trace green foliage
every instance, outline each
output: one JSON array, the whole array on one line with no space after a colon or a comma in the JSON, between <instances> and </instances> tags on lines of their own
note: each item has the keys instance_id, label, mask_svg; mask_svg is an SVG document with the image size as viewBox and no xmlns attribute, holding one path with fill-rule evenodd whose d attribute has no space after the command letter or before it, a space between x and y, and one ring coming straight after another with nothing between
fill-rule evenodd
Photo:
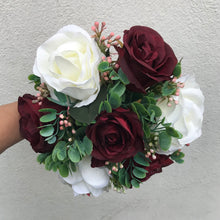
<instances>
[{"instance_id":1,"label":"green foliage","mask_svg":"<svg viewBox=\"0 0 220 220\"><path fill-rule=\"evenodd\" d=\"M56 158L61 161L63 161L65 159L67 155L66 150L67 150L66 147L67 143L64 141L59 141L55 146L52 153L52 157L53 161L56 161Z\"/></svg>"},{"instance_id":2,"label":"green foliage","mask_svg":"<svg viewBox=\"0 0 220 220\"><path fill-rule=\"evenodd\" d=\"M48 137L52 135L54 132L54 128L51 124L50 126L48 126L40 130L40 135L44 137Z\"/></svg>"},{"instance_id":3,"label":"green foliage","mask_svg":"<svg viewBox=\"0 0 220 220\"><path fill-rule=\"evenodd\" d=\"M137 178L142 179L146 177L146 175L147 171L142 168L138 167L135 167L132 172L133 172L134 176Z\"/></svg>"},{"instance_id":4,"label":"green foliage","mask_svg":"<svg viewBox=\"0 0 220 220\"><path fill-rule=\"evenodd\" d=\"M109 98L109 102L112 108L115 109L121 106L121 100L120 96L116 93L111 93L110 97Z\"/></svg>"},{"instance_id":5,"label":"green foliage","mask_svg":"<svg viewBox=\"0 0 220 220\"><path fill-rule=\"evenodd\" d=\"M90 104L86 106L83 106L79 108L73 108L75 107L70 108L69 112L70 112L71 117L80 122L90 124L95 118L98 115L100 103L104 100L105 100L107 93L107 88L103 86L102 87L100 91L98 96L95 101Z\"/></svg>"},{"instance_id":6,"label":"green foliage","mask_svg":"<svg viewBox=\"0 0 220 220\"><path fill-rule=\"evenodd\" d=\"M171 136L176 138L181 139L183 136L180 132L171 127L166 127L166 130L167 134Z\"/></svg>"},{"instance_id":7,"label":"green foliage","mask_svg":"<svg viewBox=\"0 0 220 220\"><path fill-rule=\"evenodd\" d=\"M135 179L132 179L131 182L132 186L136 188L139 188L140 187L140 183Z\"/></svg>"},{"instance_id":8,"label":"green foliage","mask_svg":"<svg viewBox=\"0 0 220 220\"><path fill-rule=\"evenodd\" d=\"M34 89L35 88L37 91L37 87L40 86L41 82L40 77L37 76L33 74L30 74L28 77L28 78L31 82L35 83Z\"/></svg>"},{"instance_id":9,"label":"green foliage","mask_svg":"<svg viewBox=\"0 0 220 220\"><path fill-rule=\"evenodd\" d=\"M182 58L177 64L174 69L173 74L175 77L179 78L181 74L181 64Z\"/></svg>"},{"instance_id":10,"label":"green foliage","mask_svg":"<svg viewBox=\"0 0 220 220\"><path fill-rule=\"evenodd\" d=\"M178 163L180 163L180 164L184 162L185 161L181 158L184 158L185 154L182 152L177 151L175 152L171 155L171 159Z\"/></svg>"},{"instance_id":11,"label":"green foliage","mask_svg":"<svg viewBox=\"0 0 220 220\"><path fill-rule=\"evenodd\" d=\"M142 166L150 166L149 159L145 157L145 156L142 152L138 152L133 158L136 163Z\"/></svg>"},{"instance_id":12,"label":"green foliage","mask_svg":"<svg viewBox=\"0 0 220 220\"><path fill-rule=\"evenodd\" d=\"M60 175L63 177L67 177L69 174L69 169L67 165L68 164L62 164L58 167Z\"/></svg>"},{"instance_id":13,"label":"green foliage","mask_svg":"<svg viewBox=\"0 0 220 220\"><path fill-rule=\"evenodd\" d=\"M114 87L109 90L110 95L111 93L115 93L120 97L123 95L126 89L125 85L120 82L117 82L114 86Z\"/></svg>"},{"instance_id":14,"label":"green foliage","mask_svg":"<svg viewBox=\"0 0 220 220\"><path fill-rule=\"evenodd\" d=\"M66 103L67 101L67 96L64 94L60 92L58 92L55 90L54 89L54 93L58 99L61 103Z\"/></svg>"},{"instance_id":15,"label":"green foliage","mask_svg":"<svg viewBox=\"0 0 220 220\"><path fill-rule=\"evenodd\" d=\"M112 69L112 67L110 67L108 62L104 61L100 63L98 67L99 72L105 72L113 70Z\"/></svg>"},{"instance_id":16,"label":"green foliage","mask_svg":"<svg viewBox=\"0 0 220 220\"><path fill-rule=\"evenodd\" d=\"M171 136L167 134L167 132L165 131L163 131L159 133L159 144L162 150L167 151L169 148L171 144Z\"/></svg>"},{"instance_id":17,"label":"green foliage","mask_svg":"<svg viewBox=\"0 0 220 220\"><path fill-rule=\"evenodd\" d=\"M118 75L120 79L120 80L123 84L128 85L130 83L127 77L124 73L120 67L118 71Z\"/></svg>"},{"instance_id":18,"label":"green foliage","mask_svg":"<svg viewBox=\"0 0 220 220\"><path fill-rule=\"evenodd\" d=\"M106 100L104 101L102 101L99 107L99 115L102 111L106 111L107 113L111 113L112 112L112 108L110 103Z\"/></svg>"},{"instance_id":19,"label":"green foliage","mask_svg":"<svg viewBox=\"0 0 220 220\"><path fill-rule=\"evenodd\" d=\"M68 151L68 156L70 160L74 163L76 163L80 161L81 159L81 157L79 151L76 147L77 146L73 145L75 146L71 145Z\"/></svg>"},{"instance_id":20,"label":"green foliage","mask_svg":"<svg viewBox=\"0 0 220 220\"><path fill-rule=\"evenodd\" d=\"M55 120L57 115L56 112L51 112L50 114L42 115L44 116L40 117L40 121L44 123L50 122Z\"/></svg>"},{"instance_id":21,"label":"green foliage","mask_svg":"<svg viewBox=\"0 0 220 220\"><path fill-rule=\"evenodd\" d=\"M175 94L176 90L176 88L173 84L172 85L170 81L165 81L162 87L162 96L167 96Z\"/></svg>"},{"instance_id":22,"label":"green foliage","mask_svg":"<svg viewBox=\"0 0 220 220\"><path fill-rule=\"evenodd\" d=\"M37 158L37 160L40 164L45 162L45 159L51 154L49 153L40 153Z\"/></svg>"}]
</instances>

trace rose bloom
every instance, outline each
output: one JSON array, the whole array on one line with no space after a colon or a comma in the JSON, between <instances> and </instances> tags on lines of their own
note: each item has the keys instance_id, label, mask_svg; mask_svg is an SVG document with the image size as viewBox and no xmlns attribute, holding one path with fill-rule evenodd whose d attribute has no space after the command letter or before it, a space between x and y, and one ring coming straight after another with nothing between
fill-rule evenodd
<instances>
[{"instance_id":1,"label":"rose bloom","mask_svg":"<svg viewBox=\"0 0 220 220\"><path fill-rule=\"evenodd\" d=\"M119 54L119 64L122 70L127 76L131 83L128 88L134 91L144 93L146 88L158 82L169 80L177 63L177 59L172 49L171 48L156 31L148 27L140 26L134 26L129 30L125 30L123 38L124 44L123 48L116 47Z\"/></svg>"},{"instance_id":2,"label":"rose bloom","mask_svg":"<svg viewBox=\"0 0 220 220\"><path fill-rule=\"evenodd\" d=\"M186 144L190 143L195 140L201 136L201 130L203 118L204 106L204 97L200 88L193 75L186 75L179 78L177 82L184 82L184 88L180 88L179 96L174 96L174 99L178 101L177 105L173 103L171 107L167 107L167 100L161 101L156 104L161 108L162 112L162 117L166 117L166 122L171 123L173 127L177 130L182 133L183 137L180 139L172 138L171 147L166 151L158 150L158 153L167 155L171 154L181 148Z\"/></svg>"},{"instance_id":3,"label":"rose bloom","mask_svg":"<svg viewBox=\"0 0 220 220\"><path fill-rule=\"evenodd\" d=\"M97 167L105 165L105 161L115 162L119 162L127 158L134 156L138 151L143 151L144 147L143 138L143 132L141 123L135 113L123 108L119 108L110 113L102 112L96 119L96 123L92 125L88 126L86 133L91 140L93 144L92 159L92 167Z\"/></svg>"},{"instance_id":4,"label":"rose bloom","mask_svg":"<svg viewBox=\"0 0 220 220\"><path fill-rule=\"evenodd\" d=\"M74 107L78 107L92 103L96 98L100 90L100 81L98 69L97 67L101 60L101 54L96 43L95 42L86 31L79 27L74 25L68 25L59 30L58 33L53 36L44 43L38 48L35 63L33 69L34 74L40 77L42 81L48 85L51 93L51 97L55 98L53 90L54 89L67 95L79 101Z\"/></svg>"},{"instance_id":5,"label":"rose bloom","mask_svg":"<svg viewBox=\"0 0 220 220\"><path fill-rule=\"evenodd\" d=\"M146 173L146 177L142 179L138 179L142 182L146 181L147 180L153 175L157 173L158 173L162 172L162 168L168 166L172 164L174 162L168 157L170 156L155 154L156 155L156 159L152 159L152 157L148 158L151 160L150 165L151 166L143 166L139 164L138 164L134 161L135 166L143 168L149 172ZM126 169L129 163L129 160L126 160L124 164L123 164Z\"/></svg>"},{"instance_id":6,"label":"rose bloom","mask_svg":"<svg viewBox=\"0 0 220 220\"><path fill-rule=\"evenodd\" d=\"M96 197L100 195L103 191L107 191L110 183L109 184L109 179L108 170L104 167L92 168L91 165L91 157L85 157L76 165L77 169L76 172L72 172L72 174L69 174L69 176L65 178L61 178L67 183L71 185L75 196L79 195L80 194L91 194Z\"/></svg>"},{"instance_id":7,"label":"rose bloom","mask_svg":"<svg viewBox=\"0 0 220 220\"><path fill-rule=\"evenodd\" d=\"M38 127L43 125L40 121L40 117L44 114L39 112L39 109L44 108L51 108L55 109L59 112L60 112L65 109L65 108L49 101L46 98L42 100L42 104L41 106L37 103L32 103L32 101L37 99L36 97L29 94L25 94L23 97L19 97L18 100L18 110L20 114L21 117L19 122L20 124L20 130L22 137L23 137L29 141L33 149L36 153L42 153L51 152L56 144L48 144L40 134L40 130Z\"/></svg>"}]
</instances>

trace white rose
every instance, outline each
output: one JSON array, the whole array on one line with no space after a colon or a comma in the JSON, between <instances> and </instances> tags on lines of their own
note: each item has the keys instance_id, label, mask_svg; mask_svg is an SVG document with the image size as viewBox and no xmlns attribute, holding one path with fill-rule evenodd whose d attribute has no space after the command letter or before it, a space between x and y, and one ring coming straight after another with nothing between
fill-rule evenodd
<instances>
[{"instance_id":1,"label":"white rose","mask_svg":"<svg viewBox=\"0 0 220 220\"><path fill-rule=\"evenodd\" d=\"M100 195L103 191L108 189L109 183L109 177L107 169L103 167L92 168L91 165L91 157L84 157L77 165L77 170L76 172L72 172L72 176L71 174L67 177L62 179L66 182L71 185L75 196L79 195L80 194L86 194L90 193L94 196L96 197Z\"/></svg>"},{"instance_id":2,"label":"white rose","mask_svg":"<svg viewBox=\"0 0 220 220\"><path fill-rule=\"evenodd\" d=\"M59 92L61 92L79 101L76 107L78 107L92 103L96 98L100 90L100 81L98 69L97 67L101 60L101 53L95 42L86 31L79 27L74 25L68 25L59 30L56 34L49 39L38 48L35 63L33 69L34 74L40 77L42 81ZM52 98L53 96L53 89L50 89Z\"/></svg>"},{"instance_id":3,"label":"white rose","mask_svg":"<svg viewBox=\"0 0 220 220\"><path fill-rule=\"evenodd\" d=\"M162 117L166 117L166 122L171 123L173 127L177 130L183 134L183 138L179 139L173 138L172 139L171 145L168 151L157 150L159 154L164 154L169 155L181 148L186 144L190 143L199 137L200 137L203 118L204 106L204 97L200 88L198 84L197 84L193 75L186 75L179 78L177 82L181 82L185 84L184 88L180 88L179 96L174 96L174 99L178 101L177 105L173 103L171 107L167 107L167 100L158 103L158 105L162 111Z\"/></svg>"}]
</instances>

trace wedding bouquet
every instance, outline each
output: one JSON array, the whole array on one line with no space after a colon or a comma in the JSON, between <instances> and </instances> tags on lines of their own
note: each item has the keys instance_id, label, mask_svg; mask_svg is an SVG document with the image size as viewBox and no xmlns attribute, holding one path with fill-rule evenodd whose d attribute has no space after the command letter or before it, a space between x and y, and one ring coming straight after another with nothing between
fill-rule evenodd
<instances>
[{"instance_id":1,"label":"wedding bouquet","mask_svg":"<svg viewBox=\"0 0 220 220\"><path fill-rule=\"evenodd\" d=\"M184 154L181 149L196 139L201 135L201 128L203 117L203 109L204 97L193 75L187 75L181 74L181 59L178 61L172 49L154 29L142 26L134 26L124 32L123 40L112 32L108 35L102 35L106 27L105 22L100 23L96 22L92 27L93 35L91 36L83 29L74 25L65 26L38 48L32 75L28 79L35 83L35 89L39 91L36 96L26 94L18 99L18 109L21 116L20 123L21 134L30 142L35 152L40 153L37 158L37 162L45 164L46 170L52 170L59 173L64 182L72 186L75 195L84 194L98 196L104 191L111 187L120 192L128 188L137 187L154 174L162 171L162 167L168 166L174 162L183 163Z\"/></svg>"}]
</instances>

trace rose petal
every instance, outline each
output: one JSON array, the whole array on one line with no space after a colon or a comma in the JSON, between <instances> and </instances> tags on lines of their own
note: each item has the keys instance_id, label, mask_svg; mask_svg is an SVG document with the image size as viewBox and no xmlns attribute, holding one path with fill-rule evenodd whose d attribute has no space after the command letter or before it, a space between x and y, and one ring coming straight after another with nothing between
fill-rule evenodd
<instances>
[{"instance_id":1,"label":"rose petal","mask_svg":"<svg viewBox=\"0 0 220 220\"><path fill-rule=\"evenodd\" d=\"M86 183L93 187L97 189L107 187L109 183L109 177L105 168L92 168L91 165L91 157L87 157L80 161L79 164L79 169L83 178Z\"/></svg>"}]
</instances>

